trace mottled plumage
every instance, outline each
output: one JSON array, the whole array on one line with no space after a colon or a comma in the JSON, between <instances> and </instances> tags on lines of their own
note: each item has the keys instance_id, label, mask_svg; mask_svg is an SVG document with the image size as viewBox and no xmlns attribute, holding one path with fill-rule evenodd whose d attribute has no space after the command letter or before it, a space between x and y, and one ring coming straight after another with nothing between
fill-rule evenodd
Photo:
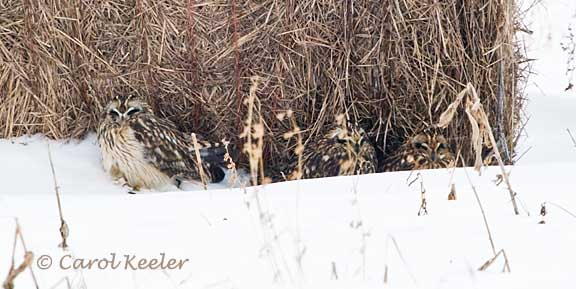
<instances>
[{"instance_id":1,"label":"mottled plumage","mask_svg":"<svg viewBox=\"0 0 576 289\"><path fill-rule=\"evenodd\" d=\"M384 171L393 171L412 170L445 168L454 166L454 158L451 146L443 135L436 129L428 129L407 140L397 153L393 154L385 160Z\"/></svg>"},{"instance_id":2,"label":"mottled plumage","mask_svg":"<svg viewBox=\"0 0 576 289\"><path fill-rule=\"evenodd\" d=\"M377 165L376 154L375 149L364 130L348 123L347 127L343 127L339 126L333 129L315 143L306 144L303 156L303 167L302 178L317 178L335 176L375 173Z\"/></svg>"},{"instance_id":3,"label":"mottled plumage","mask_svg":"<svg viewBox=\"0 0 576 289\"><path fill-rule=\"evenodd\" d=\"M116 180L124 182L135 190L143 188L150 189L161 189L167 185L174 184L178 185L181 180L200 180L194 147L191 136L180 131L176 127L171 121L157 117L145 102L134 96L117 96L105 107L98 131L98 139L102 154L103 167ZM203 168L207 181L220 181L225 174L217 164L223 161L224 149L220 144L199 140L199 150L201 155Z\"/></svg>"}]
</instances>

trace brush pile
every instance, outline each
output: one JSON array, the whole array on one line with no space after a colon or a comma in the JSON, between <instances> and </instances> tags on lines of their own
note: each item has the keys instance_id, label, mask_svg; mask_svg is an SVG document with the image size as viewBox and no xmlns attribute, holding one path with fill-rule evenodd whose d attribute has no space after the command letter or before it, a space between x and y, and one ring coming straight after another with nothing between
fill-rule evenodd
<instances>
[{"instance_id":1,"label":"brush pile","mask_svg":"<svg viewBox=\"0 0 576 289\"><path fill-rule=\"evenodd\" d=\"M293 157L294 140L285 140L282 136L291 129L291 123L277 119L279 113L292 110L303 135L304 142L321 135L331 128L337 115L343 114L365 127L376 144L381 156L394 151L409 136L437 122L440 115L469 82L474 85L485 109L505 162L513 162L515 144L521 125L523 64L524 58L514 36L520 21L515 0L490 1L472 0L429 1L413 0L321 0L138 0L126 1L8 0L0 4L0 138L40 133L55 138L78 138L95 129L101 109L114 94L133 93L146 98L157 113L176 122L182 130L239 143L247 108L244 102L248 97L252 76L259 77L257 116L262 119L265 129L263 156L267 167L280 167ZM451 141L467 164L475 163L470 141L470 125L462 112L449 126L445 135Z\"/></svg>"}]
</instances>

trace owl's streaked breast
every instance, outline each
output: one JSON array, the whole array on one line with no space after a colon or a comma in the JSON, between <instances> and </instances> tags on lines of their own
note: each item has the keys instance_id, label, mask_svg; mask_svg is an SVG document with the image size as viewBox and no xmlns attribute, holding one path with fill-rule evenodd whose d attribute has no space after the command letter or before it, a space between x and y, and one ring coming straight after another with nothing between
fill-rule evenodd
<instances>
[{"instance_id":1,"label":"owl's streaked breast","mask_svg":"<svg viewBox=\"0 0 576 289\"><path fill-rule=\"evenodd\" d=\"M135 138L134 133L128 125L122 127L110 125L110 127L100 130L99 141L102 153L102 159L105 170L116 179L124 178L134 189L143 188L161 189L173 183L172 179L168 176L153 166L145 159L143 145Z\"/></svg>"}]
</instances>

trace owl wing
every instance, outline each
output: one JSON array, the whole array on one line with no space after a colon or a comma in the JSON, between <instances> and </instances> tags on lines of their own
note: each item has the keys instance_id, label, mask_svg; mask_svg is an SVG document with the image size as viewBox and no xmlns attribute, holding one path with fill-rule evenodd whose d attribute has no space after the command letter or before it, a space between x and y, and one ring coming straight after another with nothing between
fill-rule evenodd
<instances>
[{"instance_id":1,"label":"owl wing","mask_svg":"<svg viewBox=\"0 0 576 289\"><path fill-rule=\"evenodd\" d=\"M371 144L366 144L361 154L361 158L360 169L362 174L375 173L376 173L377 169L377 160L376 151L373 145Z\"/></svg>"},{"instance_id":2,"label":"owl wing","mask_svg":"<svg viewBox=\"0 0 576 289\"><path fill-rule=\"evenodd\" d=\"M384 160L384 167L383 171L387 172L398 171L404 171L413 170L415 166L414 161L414 157L410 149L406 150L402 146L401 150L392 155L388 157Z\"/></svg>"},{"instance_id":3,"label":"owl wing","mask_svg":"<svg viewBox=\"0 0 576 289\"><path fill-rule=\"evenodd\" d=\"M309 147L306 151L303 160L303 178L318 178L336 176L340 175L340 165L348 159L348 155L346 149L338 145L323 139L314 147Z\"/></svg>"},{"instance_id":4,"label":"owl wing","mask_svg":"<svg viewBox=\"0 0 576 289\"><path fill-rule=\"evenodd\" d=\"M190 137L176 129L176 126L168 120L161 119L151 115L144 115L144 116L132 119L130 125L134 133L135 138L143 145L145 159L161 171L171 177L180 177L199 180L200 176L197 165L194 147ZM202 162L203 168L206 178L210 181L220 179L222 176L215 170L210 162ZM201 155L210 156L210 152L199 143Z\"/></svg>"}]
</instances>

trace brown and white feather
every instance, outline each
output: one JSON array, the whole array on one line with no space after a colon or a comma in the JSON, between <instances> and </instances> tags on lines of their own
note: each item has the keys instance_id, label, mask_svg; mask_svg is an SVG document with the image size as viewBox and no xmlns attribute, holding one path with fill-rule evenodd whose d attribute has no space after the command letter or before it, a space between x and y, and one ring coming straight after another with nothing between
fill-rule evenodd
<instances>
[{"instance_id":1,"label":"brown and white feather","mask_svg":"<svg viewBox=\"0 0 576 289\"><path fill-rule=\"evenodd\" d=\"M110 102L104 112L98 131L98 136L104 168L115 179L123 179L130 186L136 190L141 188L154 189L161 189L166 186L175 183L176 179L193 180L200 180L199 168L195 158L191 136L178 130L174 124L168 120L157 117L151 110L146 103L135 97L131 96L126 97L120 96ZM224 155L224 148L217 143L202 141L200 151L203 158L202 166L206 176L210 180L218 180L224 175L218 171L217 164L213 160Z\"/></svg>"},{"instance_id":2,"label":"brown and white feather","mask_svg":"<svg viewBox=\"0 0 576 289\"><path fill-rule=\"evenodd\" d=\"M349 123L346 127L339 126L333 129L316 142L306 145L303 157L303 178L314 178L375 173L377 165L376 153L374 147L370 142L366 133L361 129Z\"/></svg>"}]
</instances>

